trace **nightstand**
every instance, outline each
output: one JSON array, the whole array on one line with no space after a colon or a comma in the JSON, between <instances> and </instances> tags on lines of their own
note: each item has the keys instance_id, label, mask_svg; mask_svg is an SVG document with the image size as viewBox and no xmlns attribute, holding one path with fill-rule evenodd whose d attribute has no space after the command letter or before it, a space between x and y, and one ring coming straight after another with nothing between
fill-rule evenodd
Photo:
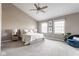
<instances>
[{"instance_id":1,"label":"nightstand","mask_svg":"<svg viewBox=\"0 0 79 59\"><path fill-rule=\"evenodd\" d=\"M12 35L12 40L15 40L13 41L18 40L19 40L19 39L18 35Z\"/></svg>"}]
</instances>

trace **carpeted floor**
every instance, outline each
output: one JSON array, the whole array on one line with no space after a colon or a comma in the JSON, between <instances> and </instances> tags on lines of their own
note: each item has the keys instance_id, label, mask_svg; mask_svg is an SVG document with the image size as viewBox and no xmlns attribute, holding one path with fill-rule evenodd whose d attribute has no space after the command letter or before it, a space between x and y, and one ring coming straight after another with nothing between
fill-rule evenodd
<instances>
[{"instance_id":1,"label":"carpeted floor","mask_svg":"<svg viewBox=\"0 0 79 59\"><path fill-rule=\"evenodd\" d=\"M68 45L64 42L55 41L46 39L44 40L37 40L32 42L31 45L25 46L21 46L17 48L11 48L1 50L4 52L4 55L9 56L79 56L79 48L75 48Z\"/></svg>"},{"instance_id":2,"label":"carpeted floor","mask_svg":"<svg viewBox=\"0 0 79 59\"><path fill-rule=\"evenodd\" d=\"M1 43L1 50L6 50L12 48L18 48L24 46L23 42L20 40L16 41L12 41L6 42Z\"/></svg>"}]
</instances>

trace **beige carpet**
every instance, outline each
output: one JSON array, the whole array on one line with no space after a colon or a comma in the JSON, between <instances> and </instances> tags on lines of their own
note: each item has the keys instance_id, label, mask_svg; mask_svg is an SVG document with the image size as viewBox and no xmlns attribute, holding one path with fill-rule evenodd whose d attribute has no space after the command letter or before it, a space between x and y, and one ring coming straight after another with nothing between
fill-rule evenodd
<instances>
[{"instance_id":1,"label":"beige carpet","mask_svg":"<svg viewBox=\"0 0 79 59\"><path fill-rule=\"evenodd\" d=\"M1 49L4 50L12 48L18 48L24 46L23 42L20 40L16 41L12 41L6 42L1 43Z\"/></svg>"},{"instance_id":2,"label":"beige carpet","mask_svg":"<svg viewBox=\"0 0 79 59\"><path fill-rule=\"evenodd\" d=\"M11 56L79 56L79 48L75 48L68 45L64 42L55 41L46 39L44 40L37 40L31 43L31 45L18 47L19 48L13 48L5 49L3 50L4 54L4 55Z\"/></svg>"}]
</instances>

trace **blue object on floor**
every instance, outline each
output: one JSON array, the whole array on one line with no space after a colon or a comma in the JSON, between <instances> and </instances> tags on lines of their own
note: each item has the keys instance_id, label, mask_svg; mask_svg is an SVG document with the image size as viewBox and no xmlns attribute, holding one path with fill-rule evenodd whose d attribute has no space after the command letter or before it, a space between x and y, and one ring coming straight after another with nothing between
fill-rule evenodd
<instances>
[{"instance_id":1,"label":"blue object on floor","mask_svg":"<svg viewBox=\"0 0 79 59\"><path fill-rule=\"evenodd\" d=\"M78 41L74 39L68 39L67 42L68 44L74 47L79 48L79 41Z\"/></svg>"},{"instance_id":2,"label":"blue object on floor","mask_svg":"<svg viewBox=\"0 0 79 59\"><path fill-rule=\"evenodd\" d=\"M68 38L66 42L68 42L66 43L74 47L79 48L79 40L78 42L75 38L74 40L72 35L71 37Z\"/></svg>"}]
</instances>

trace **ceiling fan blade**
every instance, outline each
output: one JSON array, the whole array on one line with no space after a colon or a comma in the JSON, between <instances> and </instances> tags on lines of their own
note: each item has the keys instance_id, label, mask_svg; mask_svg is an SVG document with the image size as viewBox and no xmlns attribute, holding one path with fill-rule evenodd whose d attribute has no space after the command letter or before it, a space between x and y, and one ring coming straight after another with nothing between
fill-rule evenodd
<instances>
[{"instance_id":1,"label":"ceiling fan blade","mask_svg":"<svg viewBox=\"0 0 79 59\"><path fill-rule=\"evenodd\" d=\"M46 12L42 10L41 10L40 11L44 13Z\"/></svg>"},{"instance_id":2,"label":"ceiling fan blade","mask_svg":"<svg viewBox=\"0 0 79 59\"><path fill-rule=\"evenodd\" d=\"M36 10L38 9L30 9L31 11Z\"/></svg>"},{"instance_id":3,"label":"ceiling fan blade","mask_svg":"<svg viewBox=\"0 0 79 59\"><path fill-rule=\"evenodd\" d=\"M40 9L44 9L48 7L49 6L45 6Z\"/></svg>"},{"instance_id":4,"label":"ceiling fan blade","mask_svg":"<svg viewBox=\"0 0 79 59\"><path fill-rule=\"evenodd\" d=\"M37 8L39 7L35 4L33 5Z\"/></svg>"}]
</instances>

